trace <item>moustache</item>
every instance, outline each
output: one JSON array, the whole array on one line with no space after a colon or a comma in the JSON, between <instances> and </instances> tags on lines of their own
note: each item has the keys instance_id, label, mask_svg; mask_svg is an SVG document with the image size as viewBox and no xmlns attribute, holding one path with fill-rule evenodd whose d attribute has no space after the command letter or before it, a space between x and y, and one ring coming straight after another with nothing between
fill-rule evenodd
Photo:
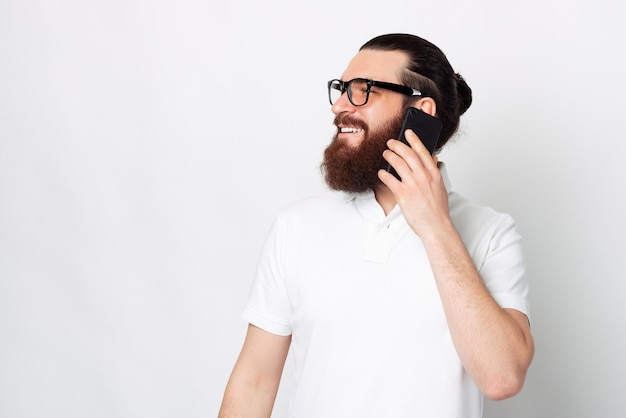
<instances>
[{"instance_id":1,"label":"moustache","mask_svg":"<svg viewBox=\"0 0 626 418\"><path fill-rule=\"evenodd\" d=\"M336 126L340 126L341 125L345 126L349 126L365 130L367 133L368 127L366 122L347 114L339 114L335 116L333 124Z\"/></svg>"}]
</instances>

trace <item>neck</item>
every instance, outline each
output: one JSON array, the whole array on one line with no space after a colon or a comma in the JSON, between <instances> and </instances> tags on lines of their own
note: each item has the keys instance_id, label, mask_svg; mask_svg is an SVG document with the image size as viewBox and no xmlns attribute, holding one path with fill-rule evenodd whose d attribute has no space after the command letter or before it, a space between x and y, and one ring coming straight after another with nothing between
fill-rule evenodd
<instances>
[{"instance_id":1,"label":"neck","mask_svg":"<svg viewBox=\"0 0 626 418\"><path fill-rule=\"evenodd\" d=\"M396 205L397 201L395 197L388 187L382 185L378 185L374 190L374 194L377 201L384 211L385 215L388 215L393 209Z\"/></svg>"}]
</instances>

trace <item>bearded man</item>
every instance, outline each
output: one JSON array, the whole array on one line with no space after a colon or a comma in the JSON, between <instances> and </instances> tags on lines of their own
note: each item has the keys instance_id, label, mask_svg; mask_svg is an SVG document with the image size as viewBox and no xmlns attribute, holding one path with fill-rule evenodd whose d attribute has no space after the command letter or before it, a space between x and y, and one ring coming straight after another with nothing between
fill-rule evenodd
<instances>
[{"instance_id":1,"label":"bearded man","mask_svg":"<svg viewBox=\"0 0 626 418\"><path fill-rule=\"evenodd\" d=\"M340 79L330 80L327 88L338 131L325 151L321 168L330 191L292 204L278 214L266 240L243 317L249 324L245 341L228 383L219 417L270 417L287 355L291 349L294 361L295 386L288 413L289 418L412 417L481 418L483 397L505 399L521 391L534 350L528 315L528 291L520 236L511 216L472 204L451 189L445 166L436 155L458 129L459 119L472 103L472 91L438 47L419 37L407 34L380 35L364 44L352 59ZM442 121L441 134L433 157L414 132L406 130L408 145L396 140L404 112L410 105ZM384 169L389 163L400 178Z\"/></svg>"}]
</instances>

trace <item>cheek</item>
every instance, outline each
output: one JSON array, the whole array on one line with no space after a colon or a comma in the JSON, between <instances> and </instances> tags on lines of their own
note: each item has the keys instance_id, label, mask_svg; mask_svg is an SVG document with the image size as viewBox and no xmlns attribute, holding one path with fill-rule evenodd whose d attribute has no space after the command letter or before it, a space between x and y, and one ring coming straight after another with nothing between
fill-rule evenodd
<instances>
[{"instance_id":1,"label":"cheek","mask_svg":"<svg viewBox=\"0 0 626 418\"><path fill-rule=\"evenodd\" d=\"M365 121L370 132L383 130L388 131L391 126L397 126L397 131L399 131L404 114L403 102L400 97L392 103L388 102L380 103L380 105L365 109L361 116L361 118ZM398 133L395 131L394 135Z\"/></svg>"},{"instance_id":2,"label":"cheek","mask_svg":"<svg viewBox=\"0 0 626 418\"><path fill-rule=\"evenodd\" d=\"M400 113L382 121L377 121L376 125L369 125L370 130L368 132L369 135L378 137L378 141L382 139L387 140L391 138L397 138L401 128L404 115L403 113Z\"/></svg>"}]
</instances>

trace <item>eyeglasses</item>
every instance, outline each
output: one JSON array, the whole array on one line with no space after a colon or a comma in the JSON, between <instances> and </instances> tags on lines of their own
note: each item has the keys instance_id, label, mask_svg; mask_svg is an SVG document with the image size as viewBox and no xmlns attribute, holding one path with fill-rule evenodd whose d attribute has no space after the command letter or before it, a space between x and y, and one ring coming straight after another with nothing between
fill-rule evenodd
<instances>
[{"instance_id":1,"label":"eyeglasses","mask_svg":"<svg viewBox=\"0 0 626 418\"><path fill-rule=\"evenodd\" d=\"M328 93L331 106L346 92L350 103L355 106L362 106L366 104L372 87L376 87L400 93L409 96L419 96L423 95L420 91L410 87L397 84L360 78L356 78L349 81L344 81L337 79L330 80L328 83Z\"/></svg>"}]
</instances>

